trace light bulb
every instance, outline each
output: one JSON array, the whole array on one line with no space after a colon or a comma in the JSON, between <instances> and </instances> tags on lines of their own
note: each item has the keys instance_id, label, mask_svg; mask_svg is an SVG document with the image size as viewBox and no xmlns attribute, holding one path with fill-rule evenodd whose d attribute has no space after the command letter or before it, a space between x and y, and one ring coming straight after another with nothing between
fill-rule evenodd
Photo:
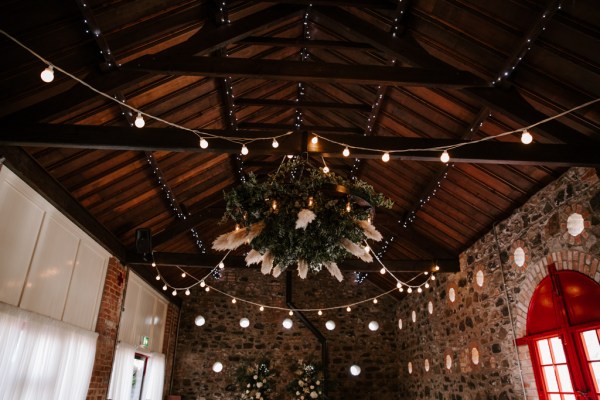
<instances>
[{"instance_id":1,"label":"light bulb","mask_svg":"<svg viewBox=\"0 0 600 400\"><path fill-rule=\"evenodd\" d=\"M379 272L380 272L380 274L384 275L386 273L386 269L382 267Z\"/></svg>"},{"instance_id":2,"label":"light bulb","mask_svg":"<svg viewBox=\"0 0 600 400\"><path fill-rule=\"evenodd\" d=\"M322 310L319 310L318 313L319 317L320 316L323 314Z\"/></svg>"},{"instance_id":3,"label":"light bulb","mask_svg":"<svg viewBox=\"0 0 600 400\"><path fill-rule=\"evenodd\" d=\"M371 249L370 250L370 246L366 245L365 247L364 245L364 249L365 253L369 254L367 253L369 253Z\"/></svg>"},{"instance_id":4,"label":"light bulb","mask_svg":"<svg viewBox=\"0 0 600 400\"><path fill-rule=\"evenodd\" d=\"M430 286L429 283L425 283L424 287L427 288L431 287Z\"/></svg>"},{"instance_id":5,"label":"light bulb","mask_svg":"<svg viewBox=\"0 0 600 400\"><path fill-rule=\"evenodd\" d=\"M279 144L276 138L273 138L272 145L273 148L278 148L279 146Z\"/></svg>"},{"instance_id":6,"label":"light bulb","mask_svg":"<svg viewBox=\"0 0 600 400\"><path fill-rule=\"evenodd\" d=\"M200 285L203 289L206 285L204 281L201 281L200 284Z\"/></svg>"},{"instance_id":7,"label":"light bulb","mask_svg":"<svg viewBox=\"0 0 600 400\"><path fill-rule=\"evenodd\" d=\"M177 290L174 289L172 292L172 295L175 296L177 295Z\"/></svg>"},{"instance_id":8,"label":"light bulb","mask_svg":"<svg viewBox=\"0 0 600 400\"><path fill-rule=\"evenodd\" d=\"M187 276L186 272L182 272L181 275L182 278L185 278Z\"/></svg>"},{"instance_id":9,"label":"light bulb","mask_svg":"<svg viewBox=\"0 0 600 400\"><path fill-rule=\"evenodd\" d=\"M349 148L347 146L343 151L342 153L344 157L348 157L350 154Z\"/></svg>"},{"instance_id":10,"label":"light bulb","mask_svg":"<svg viewBox=\"0 0 600 400\"><path fill-rule=\"evenodd\" d=\"M422 293L422 289L420 286L417 290L418 293Z\"/></svg>"},{"instance_id":11,"label":"light bulb","mask_svg":"<svg viewBox=\"0 0 600 400\"><path fill-rule=\"evenodd\" d=\"M185 294L187 296L189 296L191 293L189 289L190 288L186 289Z\"/></svg>"},{"instance_id":12,"label":"light bulb","mask_svg":"<svg viewBox=\"0 0 600 400\"><path fill-rule=\"evenodd\" d=\"M385 152L382 156L382 161L384 162L388 162L390 159L390 154L387 152Z\"/></svg>"},{"instance_id":13,"label":"light bulb","mask_svg":"<svg viewBox=\"0 0 600 400\"><path fill-rule=\"evenodd\" d=\"M408 293L412 293L412 289L410 286L407 290Z\"/></svg>"},{"instance_id":14,"label":"light bulb","mask_svg":"<svg viewBox=\"0 0 600 400\"><path fill-rule=\"evenodd\" d=\"M319 139L318 138L317 136L313 136L311 140L312 145L313 144L317 144Z\"/></svg>"},{"instance_id":15,"label":"light bulb","mask_svg":"<svg viewBox=\"0 0 600 400\"><path fill-rule=\"evenodd\" d=\"M247 155L249 152L248 147L247 149L246 145L243 145L241 149L241 154L243 155Z\"/></svg>"},{"instance_id":16,"label":"light bulb","mask_svg":"<svg viewBox=\"0 0 600 400\"><path fill-rule=\"evenodd\" d=\"M327 174L328 172L329 174L330 170L328 166L324 166L323 169L323 173Z\"/></svg>"},{"instance_id":17,"label":"light bulb","mask_svg":"<svg viewBox=\"0 0 600 400\"><path fill-rule=\"evenodd\" d=\"M369 330L373 331L373 332L378 330L379 328L379 323L376 321L370 321L368 325Z\"/></svg>"},{"instance_id":18,"label":"light bulb","mask_svg":"<svg viewBox=\"0 0 600 400\"><path fill-rule=\"evenodd\" d=\"M521 142L524 144L528 144L532 143L533 139L533 136L526 130L525 129L522 133L521 138Z\"/></svg>"},{"instance_id":19,"label":"light bulb","mask_svg":"<svg viewBox=\"0 0 600 400\"><path fill-rule=\"evenodd\" d=\"M440 269L439 265L436 265L435 267L435 271L439 271Z\"/></svg>"},{"instance_id":20,"label":"light bulb","mask_svg":"<svg viewBox=\"0 0 600 400\"><path fill-rule=\"evenodd\" d=\"M287 156L288 159L292 159L294 156L295 155L289 154Z\"/></svg>"},{"instance_id":21,"label":"light bulb","mask_svg":"<svg viewBox=\"0 0 600 400\"><path fill-rule=\"evenodd\" d=\"M168 288L166 284L162 287L163 291L166 291Z\"/></svg>"},{"instance_id":22,"label":"light bulb","mask_svg":"<svg viewBox=\"0 0 600 400\"><path fill-rule=\"evenodd\" d=\"M203 326L205 323L206 322L204 317L200 315L198 315L195 319L195 324L198 326Z\"/></svg>"},{"instance_id":23,"label":"light bulb","mask_svg":"<svg viewBox=\"0 0 600 400\"><path fill-rule=\"evenodd\" d=\"M264 312L264 306L260 306L259 310L262 312L263 310Z\"/></svg>"},{"instance_id":24,"label":"light bulb","mask_svg":"<svg viewBox=\"0 0 600 400\"><path fill-rule=\"evenodd\" d=\"M334 321L330 320L328 321L327 321L325 325L328 330L331 331L335 329L336 325Z\"/></svg>"},{"instance_id":25,"label":"light bulb","mask_svg":"<svg viewBox=\"0 0 600 400\"><path fill-rule=\"evenodd\" d=\"M431 278L432 282L433 281L436 279L434 275L432 275Z\"/></svg>"},{"instance_id":26,"label":"light bulb","mask_svg":"<svg viewBox=\"0 0 600 400\"><path fill-rule=\"evenodd\" d=\"M351 209L351 205L349 201L346 205L346 212L351 212L352 208Z\"/></svg>"},{"instance_id":27,"label":"light bulb","mask_svg":"<svg viewBox=\"0 0 600 400\"><path fill-rule=\"evenodd\" d=\"M378 303L378 299L376 297L374 300L373 298L373 303L376 304Z\"/></svg>"},{"instance_id":28,"label":"light bulb","mask_svg":"<svg viewBox=\"0 0 600 400\"><path fill-rule=\"evenodd\" d=\"M41 78L43 82L49 83L53 81L54 77L54 73L53 66L50 65L42 71L40 75Z\"/></svg>"},{"instance_id":29,"label":"light bulb","mask_svg":"<svg viewBox=\"0 0 600 400\"><path fill-rule=\"evenodd\" d=\"M283 327L286 329L291 329L293 325L293 321L291 319L287 318L282 322Z\"/></svg>"},{"instance_id":30,"label":"light bulb","mask_svg":"<svg viewBox=\"0 0 600 400\"><path fill-rule=\"evenodd\" d=\"M206 149L207 148L209 144L207 140L203 138L201 138L200 141L200 146L202 149Z\"/></svg>"},{"instance_id":31,"label":"light bulb","mask_svg":"<svg viewBox=\"0 0 600 400\"><path fill-rule=\"evenodd\" d=\"M157 275L155 278L157 281L161 279L160 276L161 275Z\"/></svg>"},{"instance_id":32,"label":"light bulb","mask_svg":"<svg viewBox=\"0 0 600 400\"><path fill-rule=\"evenodd\" d=\"M361 368L357 365L353 365L350 367L350 371L351 375L356 376L360 375L361 371Z\"/></svg>"},{"instance_id":33,"label":"light bulb","mask_svg":"<svg viewBox=\"0 0 600 400\"><path fill-rule=\"evenodd\" d=\"M248 318L241 318L239 322L240 326L243 328L247 328L250 324L250 322Z\"/></svg>"},{"instance_id":34,"label":"light bulb","mask_svg":"<svg viewBox=\"0 0 600 400\"><path fill-rule=\"evenodd\" d=\"M236 302L238 301L234 298L230 301L234 304L238 303Z\"/></svg>"},{"instance_id":35,"label":"light bulb","mask_svg":"<svg viewBox=\"0 0 600 400\"><path fill-rule=\"evenodd\" d=\"M346 309L347 312L351 312L351 308L349 305Z\"/></svg>"},{"instance_id":36,"label":"light bulb","mask_svg":"<svg viewBox=\"0 0 600 400\"><path fill-rule=\"evenodd\" d=\"M213 364L212 368L215 373L220 373L223 369L223 365L222 363L217 361Z\"/></svg>"},{"instance_id":37,"label":"light bulb","mask_svg":"<svg viewBox=\"0 0 600 400\"><path fill-rule=\"evenodd\" d=\"M292 315L294 314L292 310L290 310L289 313L290 316L294 316Z\"/></svg>"},{"instance_id":38,"label":"light bulb","mask_svg":"<svg viewBox=\"0 0 600 400\"><path fill-rule=\"evenodd\" d=\"M138 114L134 122L135 126L139 128L143 128L145 126L145 122L143 117L141 113L138 112Z\"/></svg>"},{"instance_id":39,"label":"light bulb","mask_svg":"<svg viewBox=\"0 0 600 400\"><path fill-rule=\"evenodd\" d=\"M156 267L156 263L153 261L151 265L153 266L151 267Z\"/></svg>"},{"instance_id":40,"label":"light bulb","mask_svg":"<svg viewBox=\"0 0 600 400\"><path fill-rule=\"evenodd\" d=\"M402 283L401 282L397 282L396 288L397 287L399 290L402 286Z\"/></svg>"},{"instance_id":41,"label":"light bulb","mask_svg":"<svg viewBox=\"0 0 600 400\"><path fill-rule=\"evenodd\" d=\"M210 287L208 286L206 286L205 289L206 292L209 292L210 291Z\"/></svg>"},{"instance_id":42,"label":"light bulb","mask_svg":"<svg viewBox=\"0 0 600 400\"><path fill-rule=\"evenodd\" d=\"M222 262L221 261L218 265L219 269L224 269L225 267L224 263Z\"/></svg>"},{"instance_id":43,"label":"light bulb","mask_svg":"<svg viewBox=\"0 0 600 400\"><path fill-rule=\"evenodd\" d=\"M440 158L440 160L444 163L448 163L450 159L449 153L445 150L442 154Z\"/></svg>"},{"instance_id":44,"label":"light bulb","mask_svg":"<svg viewBox=\"0 0 600 400\"><path fill-rule=\"evenodd\" d=\"M402 287L400 287L399 290L400 293L404 292L404 288Z\"/></svg>"}]
</instances>

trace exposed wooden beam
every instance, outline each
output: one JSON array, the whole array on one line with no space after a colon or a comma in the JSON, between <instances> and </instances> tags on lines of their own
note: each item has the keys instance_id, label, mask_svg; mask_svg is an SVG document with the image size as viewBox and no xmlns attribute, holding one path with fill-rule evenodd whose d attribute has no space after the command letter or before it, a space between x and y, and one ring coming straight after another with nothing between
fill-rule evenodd
<instances>
[{"instance_id":1,"label":"exposed wooden beam","mask_svg":"<svg viewBox=\"0 0 600 400\"><path fill-rule=\"evenodd\" d=\"M521 165L578 166L600 167L600 159L595 148L581 144L543 144L535 142L526 146L518 142L507 142L491 141L472 143L462 140L413 138L388 136L367 137L360 135L322 134L323 139L314 145L305 138L302 132L295 132L279 139L280 147L273 149L269 140L257 141L248 146L251 154L272 155L301 154L305 148L310 155L343 158L340 146L326 140L344 143L357 149L352 151L351 156L356 158L377 159L381 157L381 151L359 150L357 148L374 148L404 152L391 154L391 159L428 161L439 163L440 151L416 151L407 149L421 149L462 144L468 144L450 151L451 162L460 163L485 163ZM198 145L198 137L188 132L171 128L155 128L133 129L126 127L40 124L16 124L14 125L0 125L0 144L14 146L35 146L119 150L205 152L237 154L240 150L240 145L221 139L211 139L208 149L201 149ZM263 137L270 135L263 131ZM237 132L231 132L231 136L235 136Z\"/></svg>"},{"instance_id":2,"label":"exposed wooden beam","mask_svg":"<svg viewBox=\"0 0 600 400\"><path fill-rule=\"evenodd\" d=\"M257 123L248 122L240 122L239 127L243 129L267 131L278 131L282 132L294 130L294 125L286 124ZM360 134L363 130L359 128L351 127L320 126L303 125L302 129L307 131L316 132L322 132Z\"/></svg>"},{"instance_id":3,"label":"exposed wooden beam","mask_svg":"<svg viewBox=\"0 0 600 400\"><path fill-rule=\"evenodd\" d=\"M235 106L254 106L275 107L301 109L329 109L346 110L368 112L371 110L371 106L367 104L336 103L326 102L305 102L300 103L294 100L257 99L247 98L239 98L235 99Z\"/></svg>"},{"instance_id":4,"label":"exposed wooden beam","mask_svg":"<svg viewBox=\"0 0 600 400\"><path fill-rule=\"evenodd\" d=\"M299 61L290 61L220 57L163 57L147 56L132 63L129 69L162 75L193 76L225 77L285 80L308 82L337 82L351 84L380 84L394 86L407 86L453 88L461 88L473 86L486 86L487 84L480 79L470 74L455 70L441 69L429 69L366 65L331 64L327 63L306 63Z\"/></svg>"},{"instance_id":5,"label":"exposed wooden beam","mask_svg":"<svg viewBox=\"0 0 600 400\"><path fill-rule=\"evenodd\" d=\"M19 148L0 146L0 158L5 157L4 163L16 174L74 223L78 226L114 256L123 261L126 256L126 248L116 236L100 223L58 182L50 175L24 150Z\"/></svg>"},{"instance_id":6,"label":"exposed wooden beam","mask_svg":"<svg viewBox=\"0 0 600 400\"><path fill-rule=\"evenodd\" d=\"M423 272L425 271L434 272L436 265L440 267L439 272L458 272L460 269L458 256L454 258L446 258L423 260L399 259L384 259L382 261L391 272ZM166 266L195 267L205 269L210 269L215 267L223 258L222 254L215 255L157 252L153 252L153 258L157 265ZM375 263L366 263L357 259L349 259L341 262L339 266L342 271L378 272L381 268L379 264ZM228 256L225 261L226 267L237 268L247 268L245 261L243 256ZM144 260L142 256L129 251L126 262L129 265L151 265L152 260Z\"/></svg>"},{"instance_id":7,"label":"exposed wooden beam","mask_svg":"<svg viewBox=\"0 0 600 400\"><path fill-rule=\"evenodd\" d=\"M274 2L281 3L300 4L305 6L312 5L337 6L354 7L358 8L377 9L382 9L393 10L396 6L395 2L384 0L311 0L262 0L265 2Z\"/></svg>"},{"instance_id":8,"label":"exposed wooden beam","mask_svg":"<svg viewBox=\"0 0 600 400\"><path fill-rule=\"evenodd\" d=\"M340 8L328 7L315 7L313 17L318 23L334 26L338 29L342 30L350 36L366 42L386 53L412 66L424 68L438 68L448 71L458 71L452 66L436 58L428 53L411 37L406 35L391 37L387 32ZM526 127L548 117L534 109L516 90L496 87L494 88L465 88L464 92L482 102L493 110L497 110ZM566 143L581 142L597 146L598 142L556 121L550 121L535 128L537 131L545 133ZM470 74L460 71L465 74Z\"/></svg>"},{"instance_id":9,"label":"exposed wooden beam","mask_svg":"<svg viewBox=\"0 0 600 400\"><path fill-rule=\"evenodd\" d=\"M271 46L293 47L306 48L317 48L355 50L376 50L374 47L367 43L353 42L349 42L334 40L311 40L300 38L289 38L267 37L262 37L250 36L238 42L240 44L245 44Z\"/></svg>"}]
</instances>

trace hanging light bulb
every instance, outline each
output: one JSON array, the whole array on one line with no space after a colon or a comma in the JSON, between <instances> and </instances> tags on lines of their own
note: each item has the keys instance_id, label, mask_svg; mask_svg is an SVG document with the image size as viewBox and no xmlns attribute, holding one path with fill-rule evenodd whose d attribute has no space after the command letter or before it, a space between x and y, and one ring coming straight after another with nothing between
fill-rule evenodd
<instances>
[{"instance_id":1,"label":"hanging light bulb","mask_svg":"<svg viewBox=\"0 0 600 400\"><path fill-rule=\"evenodd\" d=\"M185 278L187 276L186 272L182 272L181 275L182 278Z\"/></svg>"},{"instance_id":2,"label":"hanging light bulb","mask_svg":"<svg viewBox=\"0 0 600 400\"><path fill-rule=\"evenodd\" d=\"M225 264L221 261L218 265L219 269L223 269L225 268Z\"/></svg>"},{"instance_id":3,"label":"hanging light bulb","mask_svg":"<svg viewBox=\"0 0 600 400\"><path fill-rule=\"evenodd\" d=\"M397 282L396 288L397 287L399 290L402 286L402 283L401 282Z\"/></svg>"},{"instance_id":4,"label":"hanging light bulb","mask_svg":"<svg viewBox=\"0 0 600 400\"><path fill-rule=\"evenodd\" d=\"M145 126L145 122L143 117L141 113L139 111L134 122L134 125L138 128L142 128Z\"/></svg>"},{"instance_id":5,"label":"hanging light bulb","mask_svg":"<svg viewBox=\"0 0 600 400\"><path fill-rule=\"evenodd\" d=\"M436 265L434 269L436 270L434 271L439 271L440 269L439 265Z\"/></svg>"},{"instance_id":6,"label":"hanging light bulb","mask_svg":"<svg viewBox=\"0 0 600 400\"><path fill-rule=\"evenodd\" d=\"M370 250L370 246L366 245L365 247L364 245L364 249L365 253L369 254L367 253L369 253L371 249Z\"/></svg>"},{"instance_id":7,"label":"hanging light bulb","mask_svg":"<svg viewBox=\"0 0 600 400\"><path fill-rule=\"evenodd\" d=\"M330 171L329 167L325 165L323 168L323 173L327 174L327 173L331 172Z\"/></svg>"},{"instance_id":8,"label":"hanging light bulb","mask_svg":"<svg viewBox=\"0 0 600 400\"><path fill-rule=\"evenodd\" d=\"M442 154L440 158L440 160L444 163L448 163L450 159L449 153L445 150Z\"/></svg>"},{"instance_id":9,"label":"hanging light bulb","mask_svg":"<svg viewBox=\"0 0 600 400\"><path fill-rule=\"evenodd\" d=\"M53 81L54 77L54 71L53 66L50 65L42 71L40 75L41 78L43 82L49 83Z\"/></svg>"},{"instance_id":10,"label":"hanging light bulb","mask_svg":"<svg viewBox=\"0 0 600 400\"><path fill-rule=\"evenodd\" d=\"M287 318L282 322L283 327L286 329L291 329L293 325L293 321L291 319Z\"/></svg>"},{"instance_id":11,"label":"hanging light bulb","mask_svg":"<svg viewBox=\"0 0 600 400\"><path fill-rule=\"evenodd\" d=\"M161 279L159 273L155 278L157 281Z\"/></svg>"},{"instance_id":12,"label":"hanging light bulb","mask_svg":"<svg viewBox=\"0 0 600 400\"><path fill-rule=\"evenodd\" d=\"M238 303L236 302L238 301L234 298L230 301L234 304Z\"/></svg>"},{"instance_id":13,"label":"hanging light bulb","mask_svg":"<svg viewBox=\"0 0 600 400\"><path fill-rule=\"evenodd\" d=\"M209 292L210 291L210 287L208 286L206 286L205 289L206 292Z\"/></svg>"},{"instance_id":14,"label":"hanging light bulb","mask_svg":"<svg viewBox=\"0 0 600 400\"><path fill-rule=\"evenodd\" d=\"M521 137L521 142L524 144L528 144L532 143L533 139L533 137L526 129L524 130L523 131Z\"/></svg>"},{"instance_id":15,"label":"hanging light bulb","mask_svg":"<svg viewBox=\"0 0 600 400\"><path fill-rule=\"evenodd\" d=\"M431 287L430 286L429 283L425 283L424 287L427 288Z\"/></svg>"},{"instance_id":16,"label":"hanging light bulb","mask_svg":"<svg viewBox=\"0 0 600 400\"><path fill-rule=\"evenodd\" d=\"M390 159L390 154L387 152L385 152L382 156L382 161L384 162L388 162Z\"/></svg>"},{"instance_id":17,"label":"hanging light bulb","mask_svg":"<svg viewBox=\"0 0 600 400\"><path fill-rule=\"evenodd\" d=\"M379 272L380 272L380 274L384 275L386 273L386 269L383 267L382 267Z\"/></svg>"},{"instance_id":18,"label":"hanging light bulb","mask_svg":"<svg viewBox=\"0 0 600 400\"><path fill-rule=\"evenodd\" d=\"M163 291L166 291L168 288L166 284L162 287Z\"/></svg>"},{"instance_id":19,"label":"hanging light bulb","mask_svg":"<svg viewBox=\"0 0 600 400\"><path fill-rule=\"evenodd\" d=\"M431 278L432 281L435 281L436 279L434 275L432 275Z\"/></svg>"},{"instance_id":20,"label":"hanging light bulb","mask_svg":"<svg viewBox=\"0 0 600 400\"><path fill-rule=\"evenodd\" d=\"M292 317L294 313L291 309L289 312L290 317L291 315Z\"/></svg>"},{"instance_id":21,"label":"hanging light bulb","mask_svg":"<svg viewBox=\"0 0 600 400\"><path fill-rule=\"evenodd\" d=\"M374 300L373 298L373 303L376 304L378 303L378 299L376 297Z\"/></svg>"},{"instance_id":22,"label":"hanging light bulb","mask_svg":"<svg viewBox=\"0 0 600 400\"><path fill-rule=\"evenodd\" d=\"M308 199L308 207L312 207L314 204L314 199L311 195Z\"/></svg>"},{"instance_id":23,"label":"hanging light bulb","mask_svg":"<svg viewBox=\"0 0 600 400\"><path fill-rule=\"evenodd\" d=\"M264 306L260 306L259 310L262 312L263 310L264 312Z\"/></svg>"},{"instance_id":24,"label":"hanging light bulb","mask_svg":"<svg viewBox=\"0 0 600 400\"><path fill-rule=\"evenodd\" d=\"M407 290L408 293L412 293L412 289L410 286Z\"/></svg>"},{"instance_id":25,"label":"hanging light bulb","mask_svg":"<svg viewBox=\"0 0 600 400\"><path fill-rule=\"evenodd\" d=\"M349 202L347 202L346 206L345 210L346 208L346 212L351 212L352 208L351 207L351 203Z\"/></svg>"},{"instance_id":26,"label":"hanging light bulb","mask_svg":"<svg viewBox=\"0 0 600 400\"><path fill-rule=\"evenodd\" d=\"M203 150L204 149L208 148L209 143L208 142L206 139L202 138L200 140L200 146Z\"/></svg>"},{"instance_id":27,"label":"hanging light bulb","mask_svg":"<svg viewBox=\"0 0 600 400\"><path fill-rule=\"evenodd\" d=\"M352 376L356 376L360 375L361 371L361 370L360 366L356 365L352 365L350 368L350 372Z\"/></svg>"},{"instance_id":28,"label":"hanging light bulb","mask_svg":"<svg viewBox=\"0 0 600 400\"><path fill-rule=\"evenodd\" d=\"M376 321L371 321L368 325L369 330L373 331L377 331L379 328L379 323Z\"/></svg>"},{"instance_id":29,"label":"hanging light bulb","mask_svg":"<svg viewBox=\"0 0 600 400\"><path fill-rule=\"evenodd\" d=\"M313 144L317 144L319 140L317 136L313 136L311 140L312 145Z\"/></svg>"},{"instance_id":30,"label":"hanging light bulb","mask_svg":"<svg viewBox=\"0 0 600 400\"><path fill-rule=\"evenodd\" d=\"M404 288L402 287L400 287L399 290L400 293L404 292Z\"/></svg>"},{"instance_id":31,"label":"hanging light bulb","mask_svg":"<svg viewBox=\"0 0 600 400\"><path fill-rule=\"evenodd\" d=\"M153 266L151 267L156 267L156 263L153 261L151 265Z\"/></svg>"},{"instance_id":32,"label":"hanging light bulb","mask_svg":"<svg viewBox=\"0 0 600 400\"><path fill-rule=\"evenodd\" d=\"M420 286L417 290L418 293L422 293L422 289Z\"/></svg>"},{"instance_id":33,"label":"hanging light bulb","mask_svg":"<svg viewBox=\"0 0 600 400\"><path fill-rule=\"evenodd\" d=\"M325 325L327 329L331 331L335 329L336 325L334 321L330 320L328 321L327 321Z\"/></svg>"},{"instance_id":34,"label":"hanging light bulb","mask_svg":"<svg viewBox=\"0 0 600 400\"><path fill-rule=\"evenodd\" d=\"M344 157L348 157L350 155L350 151L348 147L345 147L345 148L342 153Z\"/></svg>"},{"instance_id":35,"label":"hanging light bulb","mask_svg":"<svg viewBox=\"0 0 600 400\"><path fill-rule=\"evenodd\" d=\"M244 317L240 319L239 323L242 328L247 328L250 324L250 323L249 319Z\"/></svg>"},{"instance_id":36,"label":"hanging light bulb","mask_svg":"<svg viewBox=\"0 0 600 400\"><path fill-rule=\"evenodd\" d=\"M272 205L271 205L273 210L277 210L277 207L278 205L276 200L274 200L272 201Z\"/></svg>"},{"instance_id":37,"label":"hanging light bulb","mask_svg":"<svg viewBox=\"0 0 600 400\"><path fill-rule=\"evenodd\" d=\"M346 309L347 312L351 312L351 308L349 305Z\"/></svg>"},{"instance_id":38,"label":"hanging light bulb","mask_svg":"<svg viewBox=\"0 0 600 400\"><path fill-rule=\"evenodd\" d=\"M272 145L273 148L278 148L279 146L279 144L276 138L273 138Z\"/></svg>"},{"instance_id":39,"label":"hanging light bulb","mask_svg":"<svg viewBox=\"0 0 600 400\"><path fill-rule=\"evenodd\" d=\"M186 289L185 294L187 296L189 296L191 293L189 289L190 288Z\"/></svg>"},{"instance_id":40,"label":"hanging light bulb","mask_svg":"<svg viewBox=\"0 0 600 400\"><path fill-rule=\"evenodd\" d=\"M288 154L287 157L289 159L291 159L295 156L292 154Z\"/></svg>"},{"instance_id":41,"label":"hanging light bulb","mask_svg":"<svg viewBox=\"0 0 600 400\"><path fill-rule=\"evenodd\" d=\"M177 294L177 290L174 289L172 293L173 296L176 296Z\"/></svg>"},{"instance_id":42,"label":"hanging light bulb","mask_svg":"<svg viewBox=\"0 0 600 400\"><path fill-rule=\"evenodd\" d=\"M319 317L320 316L323 314L322 310L319 310L318 313Z\"/></svg>"},{"instance_id":43,"label":"hanging light bulb","mask_svg":"<svg viewBox=\"0 0 600 400\"><path fill-rule=\"evenodd\" d=\"M204 281L201 281L200 284L200 285L203 289L206 285Z\"/></svg>"},{"instance_id":44,"label":"hanging light bulb","mask_svg":"<svg viewBox=\"0 0 600 400\"><path fill-rule=\"evenodd\" d=\"M244 144L241 149L241 153L242 155L246 155L250 152L249 151L245 144Z\"/></svg>"}]
</instances>

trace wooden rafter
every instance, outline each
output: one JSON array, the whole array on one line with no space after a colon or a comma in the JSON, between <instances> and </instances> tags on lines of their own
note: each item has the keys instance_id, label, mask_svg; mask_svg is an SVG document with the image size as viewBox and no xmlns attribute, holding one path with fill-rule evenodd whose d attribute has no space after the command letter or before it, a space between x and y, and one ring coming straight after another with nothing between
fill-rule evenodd
<instances>
[{"instance_id":1,"label":"wooden rafter","mask_svg":"<svg viewBox=\"0 0 600 400\"><path fill-rule=\"evenodd\" d=\"M452 162L509 164L514 165L591 166L600 166L600 161L594 148L583 144L549 144L533 143L526 146L518 142L507 142L489 141L478 143L452 139L432 139L397 137L367 137L360 135L322 134L323 139L317 144L308 143L303 132L295 132L290 135L279 139L280 145L277 149L272 148L271 142L263 140L254 142L249 148L253 154L272 155L301 154L305 149L311 155L342 158L342 147L327 140L344 143L355 148L372 148L394 150L420 149L469 143L469 144L451 151ZM142 130L134 130L127 127L69 125L17 124L0 126L0 144L15 146L36 146L99 149L157 151L215 152L235 154L240 151L240 145L221 139L211 139L208 149L201 149L198 145L198 137L188 132L171 128L146 128ZM391 155L392 159L427 161L439 163L440 151L407 151ZM381 151L361 150L353 150L351 156L357 158L376 159L381 157ZM263 136L270 136L263 131ZM232 137L236 132L230 132Z\"/></svg>"},{"instance_id":2,"label":"wooden rafter","mask_svg":"<svg viewBox=\"0 0 600 400\"><path fill-rule=\"evenodd\" d=\"M288 108L307 109L348 110L365 112L369 112L372 108L367 104L338 103L328 102L312 102L304 101L300 104L294 100L259 99L247 98L238 98L234 100L236 106L252 106L275 107Z\"/></svg>"}]
</instances>

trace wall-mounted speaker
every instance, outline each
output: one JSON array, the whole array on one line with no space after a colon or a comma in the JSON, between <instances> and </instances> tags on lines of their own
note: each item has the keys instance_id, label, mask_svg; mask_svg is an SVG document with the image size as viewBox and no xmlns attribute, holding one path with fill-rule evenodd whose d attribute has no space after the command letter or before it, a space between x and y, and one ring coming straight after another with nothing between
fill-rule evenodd
<instances>
[{"instance_id":1,"label":"wall-mounted speaker","mask_svg":"<svg viewBox=\"0 0 600 400\"><path fill-rule=\"evenodd\" d=\"M136 229L136 249L137 253L142 254L149 254L152 252L152 248L151 233L150 229L146 228Z\"/></svg>"}]
</instances>

